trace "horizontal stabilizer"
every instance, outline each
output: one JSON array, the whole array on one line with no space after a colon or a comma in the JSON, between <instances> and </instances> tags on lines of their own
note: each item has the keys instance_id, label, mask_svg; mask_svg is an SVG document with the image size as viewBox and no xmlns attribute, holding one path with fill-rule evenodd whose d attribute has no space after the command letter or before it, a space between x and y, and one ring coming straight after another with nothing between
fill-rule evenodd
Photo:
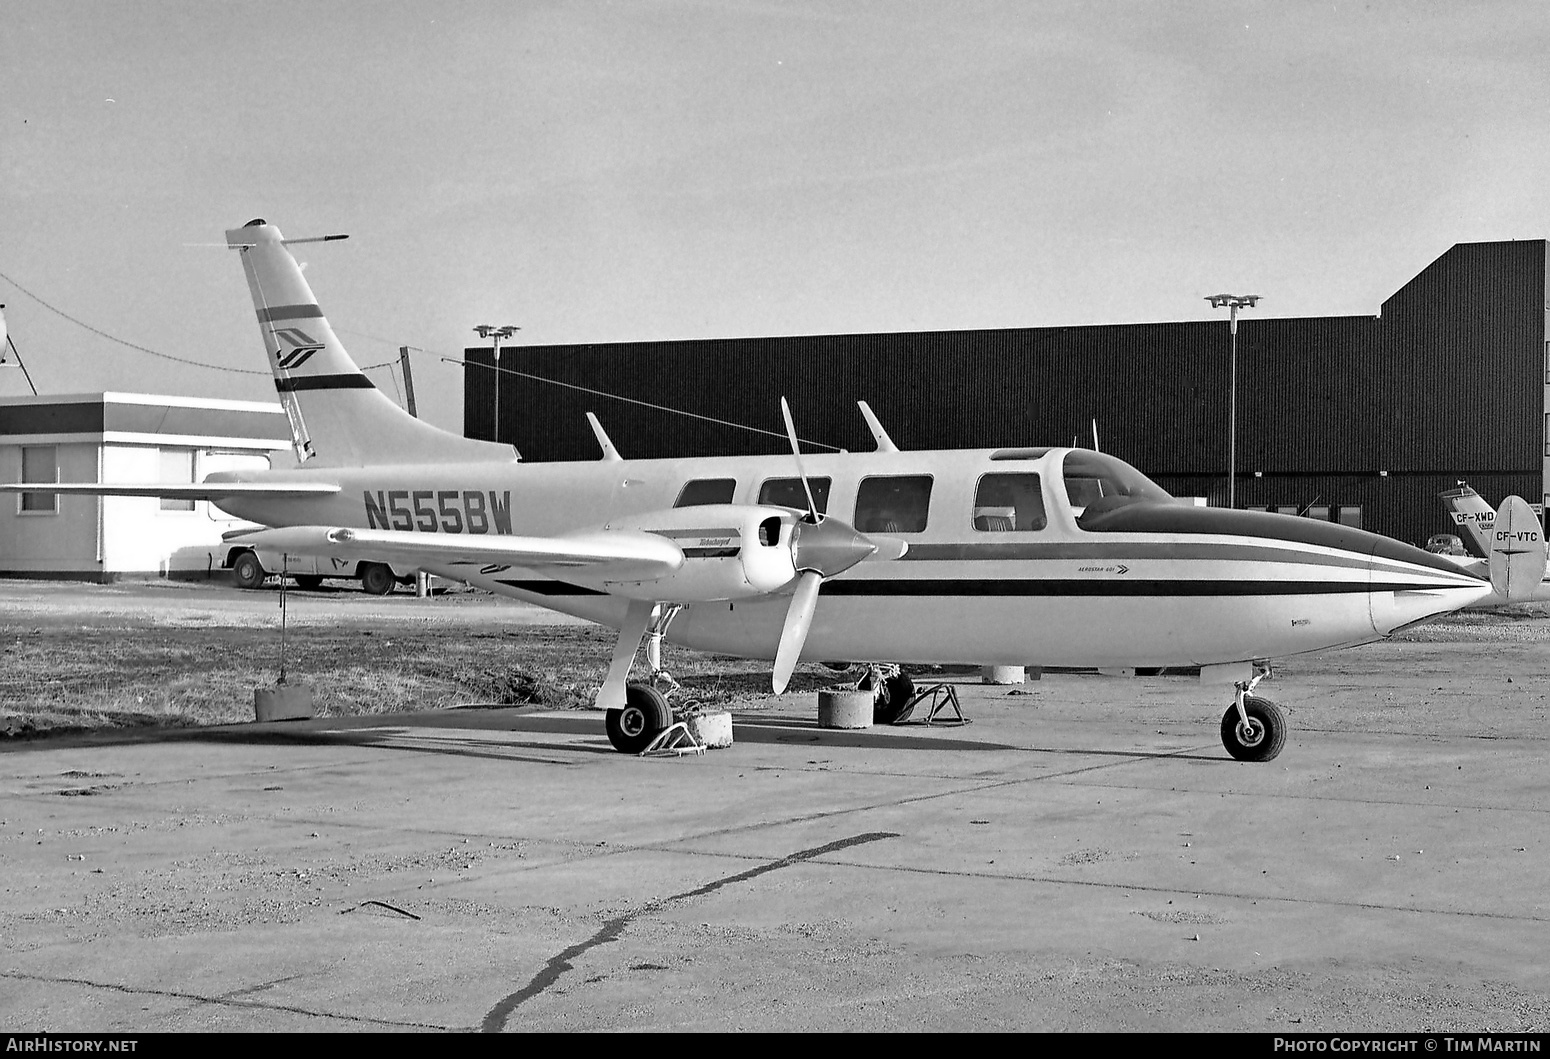
<instances>
[{"instance_id":1,"label":"horizontal stabilizer","mask_svg":"<svg viewBox=\"0 0 1550 1059\"><path fill-rule=\"evenodd\" d=\"M235 497L255 497L279 499L297 499L338 494L341 490L339 485L332 483L267 483L206 482L195 484L143 483L0 483L0 492L25 492L82 495L147 497L186 500L213 500Z\"/></svg>"},{"instance_id":2,"label":"horizontal stabilizer","mask_svg":"<svg viewBox=\"0 0 1550 1059\"><path fill-rule=\"evenodd\" d=\"M589 578L601 576L637 581L650 581L677 571L685 559L679 546L661 535L635 530L598 530L556 537L445 534L316 526L300 526L261 530L243 536L243 541L294 554L377 560L405 566L446 566L464 563L508 565L532 569L561 568L586 568Z\"/></svg>"},{"instance_id":3,"label":"horizontal stabilizer","mask_svg":"<svg viewBox=\"0 0 1550 1059\"><path fill-rule=\"evenodd\" d=\"M1520 497L1509 495L1497 512L1490 532L1491 550L1489 560L1489 570L1492 586L1496 594L1509 603L1528 600L1540 586L1546 568L1546 543L1542 526L1527 502Z\"/></svg>"}]
</instances>

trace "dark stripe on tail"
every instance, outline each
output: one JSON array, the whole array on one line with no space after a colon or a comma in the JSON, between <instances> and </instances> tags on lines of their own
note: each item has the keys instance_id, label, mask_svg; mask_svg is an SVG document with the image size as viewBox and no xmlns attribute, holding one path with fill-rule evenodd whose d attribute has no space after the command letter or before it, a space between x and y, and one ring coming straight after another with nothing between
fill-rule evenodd
<instances>
[{"instance_id":1,"label":"dark stripe on tail","mask_svg":"<svg viewBox=\"0 0 1550 1059\"><path fill-rule=\"evenodd\" d=\"M336 374L326 375L275 379L277 393L314 390L349 389L376 389L373 383L363 374Z\"/></svg>"},{"instance_id":2,"label":"dark stripe on tail","mask_svg":"<svg viewBox=\"0 0 1550 1059\"><path fill-rule=\"evenodd\" d=\"M323 310L316 304L291 305L268 307L257 311L257 317L260 323L268 323L273 321L324 317Z\"/></svg>"}]
</instances>

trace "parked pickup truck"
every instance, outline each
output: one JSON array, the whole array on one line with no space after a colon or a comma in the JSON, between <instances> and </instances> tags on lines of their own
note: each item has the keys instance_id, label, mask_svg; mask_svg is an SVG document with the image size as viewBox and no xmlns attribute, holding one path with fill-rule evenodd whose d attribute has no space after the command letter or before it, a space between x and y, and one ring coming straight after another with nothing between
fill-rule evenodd
<instances>
[{"instance_id":1,"label":"parked pickup truck","mask_svg":"<svg viewBox=\"0 0 1550 1059\"><path fill-rule=\"evenodd\" d=\"M277 551L242 543L238 534L236 539L227 539L223 567L231 570L235 584L246 589L258 589L270 578L286 574L302 589L312 590L320 587L325 578L358 579L364 591L376 595L387 595L399 584L413 585L417 571L413 568L400 568L377 562L364 561L356 563L290 553L283 555Z\"/></svg>"}]
</instances>

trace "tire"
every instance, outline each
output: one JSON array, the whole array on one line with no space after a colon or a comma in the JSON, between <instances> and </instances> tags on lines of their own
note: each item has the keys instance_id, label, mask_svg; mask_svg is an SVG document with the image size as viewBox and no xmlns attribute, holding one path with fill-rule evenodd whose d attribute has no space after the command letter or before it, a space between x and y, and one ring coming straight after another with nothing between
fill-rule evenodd
<instances>
[{"instance_id":1,"label":"tire","mask_svg":"<svg viewBox=\"0 0 1550 1059\"><path fill-rule=\"evenodd\" d=\"M627 687L625 708L609 709L604 723L610 743L621 753L640 754L658 734L672 723L672 713L664 696L654 688L638 684L631 684Z\"/></svg>"},{"instance_id":2,"label":"tire","mask_svg":"<svg viewBox=\"0 0 1550 1059\"><path fill-rule=\"evenodd\" d=\"M397 582L390 568L383 563L360 563L358 572L363 590L369 594L383 596L393 592Z\"/></svg>"},{"instance_id":3,"label":"tire","mask_svg":"<svg viewBox=\"0 0 1550 1059\"><path fill-rule=\"evenodd\" d=\"M908 674L901 672L896 676L885 678L875 700L873 714L873 724L890 725L903 723L913 712L912 699L915 693L915 684ZM871 685L869 677L862 679L860 689L864 690Z\"/></svg>"},{"instance_id":4,"label":"tire","mask_svg":"<svg viewBox=\"0 0 1550 1059\"><path fill-rule=\"evenodd\" d=\"M315 591L321 588L324 578L318 575L294 575L294 579L298 587L303 590L311 591Z\"/></svg>"},{"instance_id":5,"label":"tire","mask_svg":"<svg viewBox=\"0 0 1550 1059\"><path fill-rule=\"evenodd\" d=\"M1284 712L1272 701L1254 696L1245 696L1244 705L1250 728L1248 733L1240 732L1236 707L1229 707L1222 720L1222 741L1229 754L1236 760L1251 762L1267 762L1277 757L1283 748L1287 735L1287 723Z\"/></svg>"},{"instance_id":6,"label":"tire","mask_svg":"<svg viewBox=\"0 0 1550 1059\"><path fill-rule=\"evenodd\" d=\"M232 564L233 580L238 587L251 590L260 588L268 576L254 552L242 551Z\"/></svg>"}]
</instances>

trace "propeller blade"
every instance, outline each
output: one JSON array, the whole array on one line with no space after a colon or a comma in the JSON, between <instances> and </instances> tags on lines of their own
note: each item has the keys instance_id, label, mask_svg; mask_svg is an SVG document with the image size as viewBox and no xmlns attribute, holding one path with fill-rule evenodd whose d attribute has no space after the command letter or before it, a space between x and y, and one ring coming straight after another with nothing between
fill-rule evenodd
<instances>
[{"instance_id":1,"label":"propeller blade","mask_svg":"<svg viewBox=\"0 0 1550 1059\"><path fill-rule=\"evenodd\" d=\"M786 429L793 453L798 473L808 500L810 518L813 523L819 522L820 518L808 480L802 465L798 440L792 416L786 399L783 395L781 399L781 407Z\"/></svg>"},{"instance_id":2,"label":"propeller blade","mask_svg":"<svg viewBox=\"0 0 1550 1059\"><path fill-rule=\"evenodd\" d=\"M819 573L810 570L800 573L788 611L775 659L772 676L772 686L776 695L784 692L806 640L816 606L819 588L823 579Z\"/></svg>"}]
</instances>

